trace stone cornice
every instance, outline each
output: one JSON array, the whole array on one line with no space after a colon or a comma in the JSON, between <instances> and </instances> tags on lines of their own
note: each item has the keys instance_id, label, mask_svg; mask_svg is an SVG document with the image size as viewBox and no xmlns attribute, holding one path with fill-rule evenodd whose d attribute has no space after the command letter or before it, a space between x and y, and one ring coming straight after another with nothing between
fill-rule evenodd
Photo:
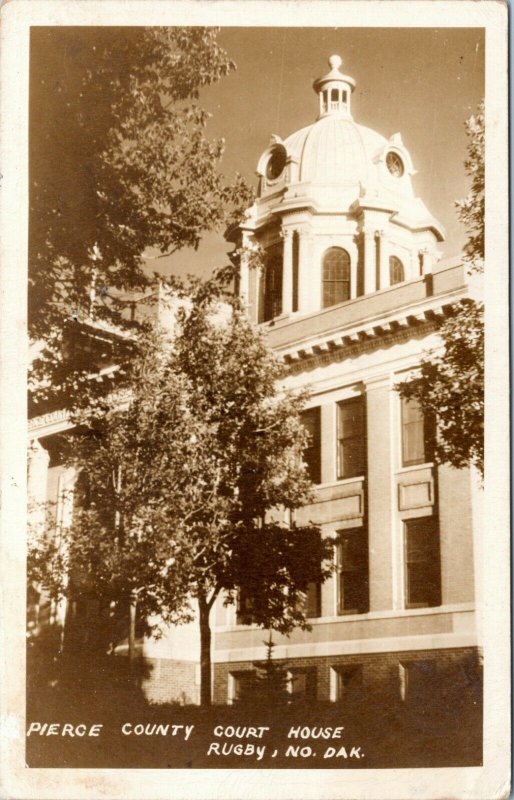
<instances>
[{"instance_id":1,"label":"stone cornice","mask_svg":"<svg viewBox=\"0 0 514 800\"><path fill-rule=\"evenodd\" d=\"M413 336L414 330L405 328L384 336L352 343L347 346L331 347L324 352L315 352L312 356L295 359L288 356L282 358L288 366L291 374L296 374L306 370L309 370L351 357L354 357L373 350L380 346L387 346L408 341ZM426 323L426 325L419 329L419 333L427 334L437 329L437 323Z\"/></svg>"},{"instance_id":2,"label":"stone cornice","mask_svg":"<svg viewBox=\"0 0 514 800\"><path fill-rule=\"evenodd\" d=\"M28 421L28 427L29 435L34 436L50 435L70 428L72 425L69 418L69 412L65 409L59 409L54 411L50 412L34 417Z\"/></svg>"},{"instance_id":3,"label":"stone cornice","mask_svg":"<svg viewBox=\"0 0 514 800\"><path fill-rule=\"evenodd\" d=\"M364 321L362 325L333 332L319 339L295 343L277 351L279 356L290 366L292 373L306 369L307 363L309 369L362 353L393 342L400 343L408 340L414 335L421 334L425 335L437 329L441 321L452 313L453 303L446 298L436 303L431 303L429 307L422 309L412 309L411 313L405 312L390 316L387 320L378 320L372 323Z\"/></svg>"},{"instance_id":4,"label":"stone cornice","mask_svg":"<svg viewBox=\"0 0 514 800\"><path fill-rule=\"evenodd\" d=\"M32 417L28 422L29 439L50 435L64 431L74 427L74 423L70 420L70 414L69 410L61 408L44 414ZM129 401L131 392L127 389L123 389L116 392L110 393L107 398L113 406L117 405L120 406Z\"/></svg>"},{"instance_id":5,"label":"stone cornice","mask_svg":"<svg viewBox=\"0 0 514 800\"><path fill-rule=\"evenodd\" d=\"M342 327L315 338L295 342L276 349L279 355L288 365L316 358L316 363L325 363L330 360L334 353L354 354L364 352L392 339L399 342L411 338L414 333L428 333L436 329L441 321L452 312L454 303L461 299L462 295L459 291L455 297L438 298L435 303L432 297L429 302L410 309L403 309L384 318L373 320L365 320L359 325L354 325L349 328Z\"/></svg>"}]
</instances>

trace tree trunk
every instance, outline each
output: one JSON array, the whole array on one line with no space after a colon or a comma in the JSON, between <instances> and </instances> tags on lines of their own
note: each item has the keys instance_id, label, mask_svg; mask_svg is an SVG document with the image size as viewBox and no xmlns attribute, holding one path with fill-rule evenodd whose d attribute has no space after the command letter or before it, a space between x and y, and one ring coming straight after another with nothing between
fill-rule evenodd
<instances>
[{"instance_id":1,"label":"tree trunk","mask_svg":"<svg viewBox=\"0 0 514 800\"><path fill-rule=\"evenodd\" d=\"M130 669L132 670L134 665L136 655L135 650L136 626L137 598L136 594L131 594L130 598L129 613L129 624L128 647L128 653Z\"/></svg>"},{"instance_id":2,"label":"tree trunk","mask_svg":"<svg viewBox=\"0 0 514 800\"><path fill-rule=\"evenodd\" d=\"M203 706L210 706L212 689L211 684L211 632L209 619L210 613L210 608L204 597L199 597L200 648L200 704Z\"/></svg>"}]
</instances>

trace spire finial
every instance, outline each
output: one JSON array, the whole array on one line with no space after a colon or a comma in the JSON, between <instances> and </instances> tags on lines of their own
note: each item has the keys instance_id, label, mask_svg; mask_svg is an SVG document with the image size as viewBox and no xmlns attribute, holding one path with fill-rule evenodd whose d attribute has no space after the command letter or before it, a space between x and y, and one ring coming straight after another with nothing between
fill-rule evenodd
<instances>
[{"instance_id":1,"label":"spire finial","mask_svg":"<svg viewBox=\"0 0 514 800\"><path fill-rule=\"evenodd\" d=\"M342 63L342 59L338 54L334 54L329 57L328 62L331 69L335 70L339 70L343 62Z\"/></svg>"}]
</instances>

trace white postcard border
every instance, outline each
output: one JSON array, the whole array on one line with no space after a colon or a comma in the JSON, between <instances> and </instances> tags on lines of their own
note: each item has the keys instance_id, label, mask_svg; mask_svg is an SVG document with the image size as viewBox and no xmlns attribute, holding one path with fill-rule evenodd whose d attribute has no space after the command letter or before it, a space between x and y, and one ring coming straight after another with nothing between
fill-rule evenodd
<instances>
[{"instance_id":1,"label":"white postcard border","mask_svg":"<svg viewBox=\"0 0 514 800\"><path fill-rule=\"evenodd\" d=\"M2 228L0 354L1 359L2 509L2 601L1 666L2 700L1 795L14 798L138 798L152 800L159 798L356 798L492 798L507 796L509 789L510 745L509 504L508 220L507 113L507 5L493 0L409 0L346 0L342 2L269 0L242 2L227 0L78 0L13 0L2 7L0 70L2 183L0 206ZM25 659L23 641L25 604L24 545L26 494L26 348L28 88L29 29L31 25L170 25L174 24L375 27L486 27L486 251L486 476L483 513L485 522L483 617L485 661L484 767L442 769L388 770L159 770L27 769L24 763L24 735Z\"/></svg>"}]
</instances>

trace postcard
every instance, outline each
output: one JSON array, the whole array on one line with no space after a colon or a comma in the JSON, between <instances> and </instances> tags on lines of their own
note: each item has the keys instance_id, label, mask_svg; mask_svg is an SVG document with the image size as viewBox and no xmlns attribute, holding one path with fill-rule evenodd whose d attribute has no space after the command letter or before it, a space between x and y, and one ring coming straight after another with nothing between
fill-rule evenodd
<instances>
[{"instance_id":1,"label":"postcard","mask_svg":"<svg viewBox=\"0 0 514 800\"><path fill-rule=\"evenodd\" d=\"M2 794L7 798L174 798L506 798L510 791L509 434L507 7L491 0L278 1L12 1L1 10L2 294Z\"/></svg>"}]
</instances>

